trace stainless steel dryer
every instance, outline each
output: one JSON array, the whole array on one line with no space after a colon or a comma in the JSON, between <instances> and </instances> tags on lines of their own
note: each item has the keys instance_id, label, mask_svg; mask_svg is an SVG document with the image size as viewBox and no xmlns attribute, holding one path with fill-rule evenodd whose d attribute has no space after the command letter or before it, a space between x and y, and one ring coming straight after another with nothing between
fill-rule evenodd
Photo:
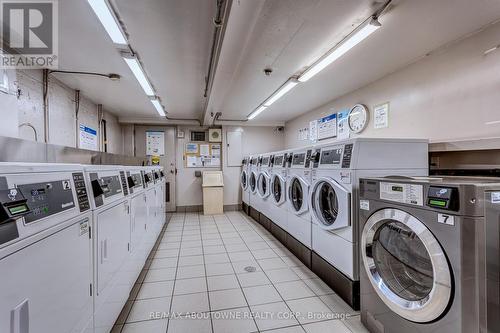
<instances>
[{"instance_id":1,"label":"stainless steel dryer","mask_svg":"<svg viewBox=\"0 0 500 333\"><path fill-rule=\"evenodd\" d=\"M397 333L423 333L428 332L455 333L484 332L485 323L486 285L484 281L486 266L485 230L489 222L485 217L486 198L491 202L491 193L497 193L500 199L500 180L493 178L461 178L455 177L406 179L396 178L366 178L360 180L360 193L361 267L360 272L361 294L361 317L363 324L372 332ZM493 222L498 221L498 211Z\"/></svg>"}]
</instances>

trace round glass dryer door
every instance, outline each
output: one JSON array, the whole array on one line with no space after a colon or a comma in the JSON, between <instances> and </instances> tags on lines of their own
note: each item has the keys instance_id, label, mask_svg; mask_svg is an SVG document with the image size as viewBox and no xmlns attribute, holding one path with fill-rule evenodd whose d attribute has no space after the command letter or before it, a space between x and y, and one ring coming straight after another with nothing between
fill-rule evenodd
<instances>
[{"instance_id":1,"label":"round glass dryer door","mask_svg":"<svg viewBox=\"0 0 500 333\"><path fill-rule=\"evenodd\" d=\"M246 171L244 169L241 174L240 181L242 189L245 190L248 188L248 175Z\"/></svg>"},{"instance_id":2,"label":"round glass dryer door","mask_svg":"<svg viewBox=\"0 0 500 333\"><path fill-rule=\"evenodd\" d=\"M292 211L297 215L305 213L308 209L307 198L309 185L301 178L297 176L292 176L289 182L288 191L288 198Z\"/></svg>"},{"instance_id":3,"label":"round glass dryer door","mask_svg":"<svg viewBox=\"0 0 500 333\"><path fill-rule=\"evenodd\" d=\"M257 178L255 172L251 172L249 185L252 193L255 193L257 189Z\"/></svg>"},{"instance_id":4,"label":"round glass dryer door","mask_svg":"<svg viewBox=\"0 0 500 333\"><path fill-rule=\"evenodd\" d=\"M271 190L273 199L275 204L280 205L285 202L285 181L283 177L279 175L276 174L272 176L271 183Z\"/></svg>"},{"instance_id":5,"label":"round glass dryer door","mask_svg":"<svg viewBox=\"0 0 500 333\"><path fill-rule=\"evenodd\" d=\"M442 248L428 228L420 221L413 216L403 211L396 209L383 209L373 214L368 220L363 230L361 242L361 248L363 264L372 286L384 303L393 311L405 319L415 322L423 323L430 322L440 317L447 308L452 294L451 270Z\"/></svg>"},{"instance_id":6,"label":"round glass dryer door","mask_svg":"<svg viewBox=\"0 0 500 333\"><path fill-rule=\"evenodd\" d=\"M350 204L350 193L334 180L329 178L320 178L314 183L310 196L311 210L314 221L323 229L328 230L332 230L346 227L350 225L350 213L351 209Z\"/></svg>"},{"instance_id":7,"label":"round glass dryer door","mask_svg":"<svg viewBox=\"0 0 500 333\"><path fill-rule=\"evenodd\" d=\"M259 175L257 185L258 192L260 196L260 197L265 198L269 196L270 194L270 188L269 190L270 183L270 179L269 175L265 172L261 172Z\"/></svg>"}]
</instances>

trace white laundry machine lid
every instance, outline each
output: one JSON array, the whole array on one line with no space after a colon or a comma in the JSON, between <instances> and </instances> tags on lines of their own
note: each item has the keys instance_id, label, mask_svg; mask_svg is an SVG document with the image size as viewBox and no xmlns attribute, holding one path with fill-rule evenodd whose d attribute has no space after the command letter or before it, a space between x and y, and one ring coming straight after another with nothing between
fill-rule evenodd
<instances>
[{"instance_id":1,"label":"white laundry machine lid","mask_svg":"<svg viewBox=\"0 0 500 333\"><path fill-rule=\"evenodd\" d=\"M311 206L311 214L313 219L319 227L325 230L334 230L350 226L351 212L351 194L335 180L329 177L320 177L312 186L309 197L309 202Z\"/></svg>"},{"instance_id":2,"label":"white laundry machine lid","mask_svg":"<svg viewBox=\"0 0 500 333\"><path fill-rule=\"evenodd\" d=\"M288 186L287 195L289 206L292 212L296 215L301 215L307 212L309 208L308 202L309 194L309 185L303 178L298 175L292 175L287 186Z\"/></svg>"},{"instance_id":3,"label":"white laundry machine lid","mask_svg":"<svg viewBox=\"0 0 500 333\"><path fill-rule=\"evenodd\" d=\"M440 244L426 225L410 214L400 209L386 208L378 211L371 215L364 226L361 238L361 251L363 264L371 284L380 298L393 312L410 321L421 323L431 322L441 316L446 310L452 298L452 273L445 254Z\"/></svg>"}]
</instances>

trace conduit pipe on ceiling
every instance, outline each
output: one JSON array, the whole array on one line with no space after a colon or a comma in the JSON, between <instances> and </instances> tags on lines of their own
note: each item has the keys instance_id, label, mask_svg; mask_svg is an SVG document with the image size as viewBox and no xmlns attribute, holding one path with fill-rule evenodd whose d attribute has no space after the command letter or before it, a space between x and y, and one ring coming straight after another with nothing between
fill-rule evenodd
<instances>
[{"instance_id":1,"label":"conduit pipe on ceiling","mask_svg":"<svg viewBox=\"0 0 500 333\"><path fill-rule=\"evenodd\" d=\"M75 147L78 148L79 148L79 120L80 100L80 90L75 90Z\"/></svg>"},{"instance_id":2,"label":"conduit pipe on ceiling","mask_svg":"<svg viewBox=\"0 0 500 333\"><path fill-rule=\"evenodd\" d=\"M42 89L43 103L44 125L44 141L45 143L49 143L50 138L49 133L50 128L49 109L48 95L49 83L49 70L47 69L43 69L42 76Z\"/></svg>"},{"instance_id":3,"label":"conduit pipe on ceiling","mask_svg":"<svg viewBox=\"0 0 500 333\"><path fill-rule=\"evenodd\" d=\"M102 128L103 112L103 108L102 104L98 104L97 106L98 122L98 133L100 145L100 151L103 151L103 145L104 147L102 132Z\"/></svg>"}]
</instances>

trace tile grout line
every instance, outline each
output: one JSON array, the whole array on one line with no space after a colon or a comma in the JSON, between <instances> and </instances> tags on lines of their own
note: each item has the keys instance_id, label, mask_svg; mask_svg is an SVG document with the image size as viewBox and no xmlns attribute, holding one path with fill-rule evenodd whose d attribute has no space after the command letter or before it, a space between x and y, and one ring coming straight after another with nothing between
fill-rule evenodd
<instances>
[{"instance_id":1,"label":"tile grout line","mask_svg":"<svg viewBox=\"0 0 500 333\"><path fill-rule=\"evenodd\" d=\"M230 264L234 273L234 275L242 293L248 308L250 311L250 315L251 313L251 309L246 296L244 292L240 282L238 278L238 276L232 264L231 260L227 251L226 245L223 240L218 226L216 222L216 226L219 232L225 251L226 249L226 254L230 260ZM236 231L239 234L237 229L234 226L229 217L225 214L224 215L225 217ZM256 332L259 332L259 328L255 319L253 315L252 319L257 330ZM245 241L242 238L243 242Z\"/></svg>"},{"instance_id":2,"label":"tile grout line","mask_svg":"<svg viewBox=\"0 0 500 333\"><path fill-rule=\"evenodd\" d=\"M203 239L201 232L201 224L199 216L199 212L198 214L198 220L200 231L199 229L201 241L200 239L201 245L202 255L204 268L205 274L206 291L207 295L208 303L210 318L211 329L212 333L214 332L214 327L211 312L210 291L209 293L208 281L206 265L205 261L205 257ZM212 219L213 221L213 216Z\"/></svg>"}]
</instances>

